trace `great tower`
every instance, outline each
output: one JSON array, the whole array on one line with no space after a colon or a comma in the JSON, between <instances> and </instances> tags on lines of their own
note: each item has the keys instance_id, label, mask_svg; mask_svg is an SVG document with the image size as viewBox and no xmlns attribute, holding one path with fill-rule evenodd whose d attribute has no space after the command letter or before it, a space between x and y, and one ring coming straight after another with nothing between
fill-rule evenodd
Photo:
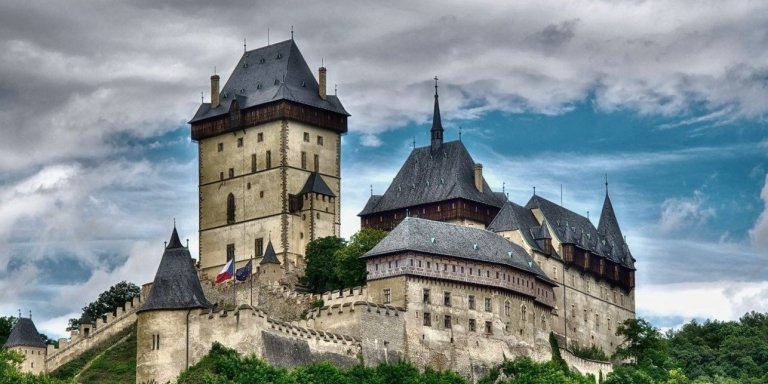
<instances>
[{"instance_id":1,"label":"great tower","mask_svg":"<svg viewBox=\"0 0 768 384\"><path fill-rule=\"evenodd\" d=\"M240 267L253 256L255 265L259 265L270 240L284 275L304 268L303 254L307 242L324 236L340 236L340 179L341 135L347 132L348 114L336 96L326 93L326 69L321 66L317 82L293 39L244 52L223 88L219 91L219 75L211 76L211 103L202 103L191 122L191 138L199 144L199 263L204 276L212 277L233 256Z\"/></svg>"}]
</instances>

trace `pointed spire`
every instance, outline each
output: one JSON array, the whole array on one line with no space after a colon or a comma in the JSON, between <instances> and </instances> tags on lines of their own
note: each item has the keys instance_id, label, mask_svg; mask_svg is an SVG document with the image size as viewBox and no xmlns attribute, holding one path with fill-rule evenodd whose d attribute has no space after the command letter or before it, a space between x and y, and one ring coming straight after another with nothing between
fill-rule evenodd
<instances>
[{"instance_id":1,"label":"pointed spire","mask_svg":"<svg viewBox=\"0 0 768 384\"><path fill-rule=\"evenodd\" d=\"M433 150L438 148L442 145L443 141L443 133L444 131L442 126L439 106L438 95L438 79L435 75L435 90L434 101L433 122L431 130L431 147Z\"/></svg>"},{"instance_id":2,"label":"pointed spire","mask_svg":"<svg viewBox=\"0 0 768 384\"><path fill-rule=\"evenodd\" d=\"M174 227L169 241L166 247L166 249L182 248L183 247L180 241L180 240L175 224L175 218L174 221Z\"/></svg>"},{"instance_id":3,"label":"pointed spire","mask_svg":"<svg viewBox=\"0 0 768 384\"><path fill-rule=\"evenodd\" d=\"M261 265L269 263L276 264L281 264L275 253L271 240L269 240L265 251L261 261L260 262ZM271 233L270 236L271 238Z\"/></svg>"}]
</instances>

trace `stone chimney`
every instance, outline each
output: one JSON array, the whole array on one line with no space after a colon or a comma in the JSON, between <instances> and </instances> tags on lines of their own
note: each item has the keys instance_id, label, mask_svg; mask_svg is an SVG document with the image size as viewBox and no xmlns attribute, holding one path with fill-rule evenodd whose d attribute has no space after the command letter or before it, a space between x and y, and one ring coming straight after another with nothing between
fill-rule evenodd
<instances>
[{"instance_id":1,"label":"stone chimney","mask_svg":"<svg viewBox=\"0 0 768 384\"><path fill-rule=\"evenodd\" d=\"M474 183L476 188L479 192L483 192L483 181L482 168L482 164L478 163L474 163Z\"/></svg>"},{"instance_id":2,"label":"stone chimney","mask_svg":"<svg viewBox=\"0 0 768 384\"><path fill-rule=\"evenodd\" d=\"M320 67L319 70L319 95L321 99L325 100L326 98L326 68L324 67Z\"/></svg>"},{"instance_id":3,"label":"stone chimney","mask_svg":"<svg viewBox=\"0 0 768 384\"><path fill-rule=\"evenodd\" d=\"M216 108L220 105L219 92L219 83L220 77L215 74L211 78L211 108Z\"/></svg>"}]
</instances>

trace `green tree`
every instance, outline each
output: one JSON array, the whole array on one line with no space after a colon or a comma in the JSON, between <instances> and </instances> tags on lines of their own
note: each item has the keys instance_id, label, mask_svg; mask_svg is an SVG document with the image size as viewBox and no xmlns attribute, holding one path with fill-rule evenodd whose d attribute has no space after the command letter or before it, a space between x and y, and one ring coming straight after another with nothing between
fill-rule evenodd
<instances>
[{"instance_id":1,"label":"green tree","mask_svg":"<svg viewBox=\"0 0 768 384\"><path fill-rule=\"evenodd\" d=\"M627 319L622 324L617 327L616 334L624 337L624 341L616 350L615 357L622 359L628 359L635 365L653 378L658 381L666 379L667 373L664 366L668 358L666 341L655 327L644 319L638 318L636 319Z\"/></svg>"},{"instance_id":2,"label":"green tree","mask_svg":"<svg viewBox=\"0 0 768 384\"><path fill-rule=\"evenodd\" d=\"M10 335L10 333L16 321L16 317L12 316L2 316L0 319L0 346L4 345Z\"/></svg>"},{"instance_id":3,"label":"green tree","mask_svg":"<svg viewBox=\"0 0 768 384\"><path fill-rule=\"evenodd\" d=\"M603 384L654 384L656 383L653 378L643 371L635 367L629 366L618 366L609 374Z\"/></svg>"},{"instance_id":4,"label":"green tree","mask_svg":"<svg viewBox=\"0 0 768 384\"><path fill-rule=\"evenodd\" d=\"M130 282L121 281L100 294L96 300L81 308L94 322L110 313L114 313L117 308L124 308L125 303L140 295L141 291L140 287ZM73 318L68 320L68 326L67 330L76 329L79 327L79 318Z\"/></svg>"},{"instance_id":5,"label":"green tree","mask_svg":"<svg viewBox=\"0 0 768 384\"><path fill-rule=\"evenodd\" d=\"M366 284L366 261L360 257L375 246L387 235L386 231L370 228L363 228L351 237L350 241L343 248L338 250L335 255L336 261L335 271L338 278L343 287L351 287L360 286Z\"/></svg>"},{"instance_id":6,"label":"green tree","mask_svg":"<svg viewBox=\"0 0 768 384\"><path fill-rule=\"evenodd\" d=\"M305 271L305 275L301 278L301 283L307 286L312 292L319 293L334 289L340 288L341 284L335 273L336 260L335 257L336 252L345 247L345 240L332 236L318 239L312 241L307 244L305 256L307 263Z\"/></svg>"}]
</instances>

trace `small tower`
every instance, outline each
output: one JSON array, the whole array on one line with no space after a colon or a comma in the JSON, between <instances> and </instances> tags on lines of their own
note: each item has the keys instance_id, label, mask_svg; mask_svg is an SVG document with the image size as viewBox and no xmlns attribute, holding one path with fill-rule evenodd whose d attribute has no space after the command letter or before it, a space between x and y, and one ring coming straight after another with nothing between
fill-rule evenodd
<instances>
[{"instance_id":1,"label":"small tower","mask_svg":"<svg viewBox=\"0 0 768 384\"><path fill-rule=\"evenodd\" d=\"M190 354L187 336L188 318L193 311L212 307L205 297L191 256L187 247L182 246L175 226L170 239L165 249L146 301L137 312L137 362L136 373L137 383L153 380L162 383L175 380L176 376L187 367L189 361L185 357Z\"/></svg>"},{"instance_id":2,"label":"small tower","mask_svg":"<svg viewBox=\"0 0 768 384\"><path fill-rule=\"evenodd\" d=\"M88 338L92 332L95 327L95 323L90 317L87 312L84 311L79 321L79 334L84 338Z\"/></svg>"},{"instance_id":3,"label":"small tower","mask_svg":"<svg viewBox=\"0 0 768 384\"><path fill-rule=\"evenodd\" d=\"M271 240L269 240L263 257L260 262L259 275L259 279L262 284L267 283L267 284L277 282L282 275L282 269L281 264L276 255Z\"/></svg>"},{"instance_id":4,"label":"small tower","mask_svg":"<svg viewBox=\"0 0 768 384\"><path fill-rule=\"evenodd\" d=\"M28 372L34 374L39 374L45 372L46 347L30 316L30 318L19 317L3 347L21 354L25 358L20 367L22 372Z\"/></svg>"}]
</instances>

